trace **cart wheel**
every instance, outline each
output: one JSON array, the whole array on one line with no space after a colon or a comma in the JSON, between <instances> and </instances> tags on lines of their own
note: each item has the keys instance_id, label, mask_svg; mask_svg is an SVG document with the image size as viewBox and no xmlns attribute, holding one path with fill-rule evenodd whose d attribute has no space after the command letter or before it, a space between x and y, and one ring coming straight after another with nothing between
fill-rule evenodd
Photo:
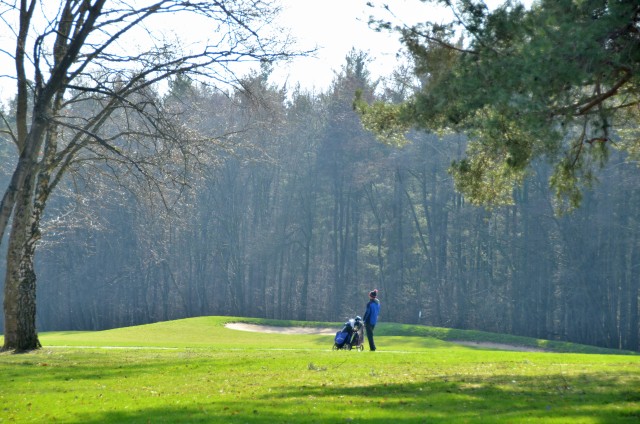
<instances>
[{"instance_id":1,"label":"cart wheel","mask_svg":"<svg viewBox=\"0 0 640 424\"><path fill-rule=\"evenodd\" d=\"M349 344L346 346L347 350L351 350L352 349L352 345Z\"/></svg>"},{"instance_id":2,"label":"cart wheel","mask_svg":"<svg viewBox=\"0 0 640 424\"><path fill-rule=\"evenodd\" d=\"M360 351L364 351L364 345L361 345L357 347L357 350Z\"/></svg>"},{"instance_id":3,"label":"cart wheel","mask_svg":"<svg viewBox=\"0 0 640 424\"><path fill-rule=\"evenodd\" d=\"M338 347L335 343L332 348L332 350L338 350Z\"/></svg>"}]
</instances>

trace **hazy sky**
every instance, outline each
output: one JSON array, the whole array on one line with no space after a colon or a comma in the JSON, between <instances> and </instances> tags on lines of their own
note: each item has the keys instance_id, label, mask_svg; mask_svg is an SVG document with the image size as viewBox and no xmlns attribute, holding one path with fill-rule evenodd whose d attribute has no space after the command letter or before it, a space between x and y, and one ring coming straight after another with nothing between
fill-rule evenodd
<instances>
[{"instance_id":1,"label":"hazy sky","mask_svg":"<svg viewBox=\"0 0 640 424\"><path fill-rule=\"evenodd\" d=\"M432 4L425 4L418 0L279 0L283 7L283 25L291 28L292 33L299 41L302 48L318 46L317 58L301 58L288 65L279 65L273 76L278 81L287 80L291 87L299 82L303 88L311 90L315 88L319 90L328 87L337 71L345 64L345 58L352 47L369 53L372 60L369 70L374 78L389 75L398 64L396 55L401 48L398 34L386 32L378 33L369 28L367 23L370 15L409 25L424 21L441 22L452 20L450 11ZM490 9L502 4L506 0L484 0ZM393 16L385 12L380 6L388 3ZM525 5L530 6L534 0L521 0ZM367 3L376 4L376 8L368 7Z\"/></svg>"},{"instance_id":2,"label":"hazy sky","mask_svg":"<svg viewBox=\"0 0 640 424\"><path fill-rule=\"evenodd\" d=\"M283 6L282 20L284 25L290 28L301 49L318 47L317 57L300 58L287 65L279 65L274 72L274 78L279 81L287 80L290 85L300 84L303 88L311 90L316 89L321 90L329 86L336 72L345 64L345 58L352 47L369 53L373 61L369 67L374 77L389 75L397 63L396 55L401 47L397 34L378 33L369 28L367 23L370 15L374 13L378 15L382 12L367 6L368 0L280 0ZM431 11L417 0L395 0L391 3L400 20L412 22L418 16L424 16Z\"/></svg>"},{"instance_id":3,"label":"hazy sky","mask_svg":"<svg viewBox=\"0 0 640 424\"><path fill-rule=\"evenodd\" d=\"M323 89L329 86L336 71L345 63L345 58L352 47L369 52L376 61L372 64L374 76L390 72L393 68L396 53L400 47L396 35L377 33L368 28L367 22L372 9L366 5L368 0L273 0L282 4L283 10L279 25L290 29L292 36L298 40L299 50L308 50L318 47L317 58L300 58L289 64L278 65L273 74L274 82L282 83L287 82L290 88L299 82L304 89ZM181 39L193 42L204 34L198 23L192 22L186 23L164 16L151 22L159 22L162 31L174 34ZM12 96L15 90L15 81L3 77L0 81L0 98L5 99ZM8 55L2 53L0 60L1 74L13 74L15 66ZM13 51L14 40L11 31L1 33L8 29L3 25L0 29L0 41L6 46L12 46L8 50ZM407 9L407 5L421 6L419 0L393 0L394 8ZM151 23L148 28L155 29ZM49 12L55 12L55 8Z\"/></svg>"},{"instance_id":4,"label":"hazy sky","mask_svg":"<svg viewBox=\"0 0 640 424\"><path fill-rule=\"evenodd\" d=\"M368 67L374 78L389 75L398 64L396 55L401 48L397 34L388 32L378 33L369 28L367 23L370 15L410 24L422 21L436 21L443 20L444 13L418 0L277 0L283 5L280 26L289 28L293 37L298 40L298 47L301 51L318 47L316 57L297 58L288 64L279 64L274 68L273 81L279 84L286 81L290 89L299 83L303 89L309 90L322 91L330 85L336 72L345 64L345 57L352 48L368 52L372 61ZM13 80L2 78L0 82L0 98L4 100L13 95L15 84ZM0 74L12 74L14 65L6 54L0 57L0 68L5 69ZM178 37L193 38L202 32L193 29L191 35L183 31L190 26L180 24L175 32ZM373 3L379 6L385 2L390 4L395 17L385 14L382 9L368 7L366 3ZM0 41L13 45L12 34L0 34ZM503 0L485 0L490 7L503 3ZM524 4L531 4L532 0L525 0Z\"/></svg>"}]
</instances>

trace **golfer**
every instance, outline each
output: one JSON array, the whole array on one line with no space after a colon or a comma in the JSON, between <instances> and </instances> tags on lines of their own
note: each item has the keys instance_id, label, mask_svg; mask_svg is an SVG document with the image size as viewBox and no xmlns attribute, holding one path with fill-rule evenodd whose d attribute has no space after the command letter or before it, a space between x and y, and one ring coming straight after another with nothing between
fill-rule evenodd
<instances>
[{"instance_id":1,"label":"golfer","mask_svg":"<svg viewBox=\"0 0 640 424\"><path fill-rule=\"evenodd\" d=\"M375 327L380 310L380 303L377 297L378 290L374 289L373 291L369 292L369 301L366 306L366 309L363 320L365 325L366 334L371 352L376 350L373 333Z\"/></svg>"}]
</instances>

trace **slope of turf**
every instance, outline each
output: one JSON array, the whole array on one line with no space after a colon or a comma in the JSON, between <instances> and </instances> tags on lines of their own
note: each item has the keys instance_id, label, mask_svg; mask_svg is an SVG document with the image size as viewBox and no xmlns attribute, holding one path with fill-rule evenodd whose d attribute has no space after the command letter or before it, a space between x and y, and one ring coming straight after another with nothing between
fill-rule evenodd
<instances>
[{"instance_id":1,"label":"slope of turf","mask_svg":"<svg viewBox=\"0 0 640 424\"><path fill-rule=\"evenodd\" d=\"M251 318L207 316L93 332L56 332L42 333L39 338L44 346L95 346L193 348L228 348L232 347L248 349L281 348L298 348L302 342L306 348L324 348L331 345L333 337L325 336L291 335L248 333L223 328L226 323L237 322L287 327L326 327L338 331L343 323L319 322L308 322ZM487 332L390 323L382 323L376 327L376 338L389 338L387 345L396 350L429 348L438 342L466 341L471 342L487 342L542 349L558 352L577 353L634 354L634 352L621 351L571 343L545 340Z\"/></svg>"},{"instance_id":2,"label":"slope of turf","mask_svg":"<svg viewBox=\"0 0 640 424\"><path fill-rule=\"evenodd\" d=\"M225 317L204 317L96 332L58 332L41 334L44 349L23 355L0 354L0 422L149 423L282 423L289 422L446 423L453 422L486 423L534 422L539 423L636 423L640 418L640 359L639 355L512 352L469 348L447 342L445 338L479 338L483 333L466 335L439 329L424 329L410 326L381 325L377 352L331 351L332 336L261 334L226 329L223 324L233 321L272 324L301 324ZM423 335L423 331L435 332L437 337ZM492 342L506 342L492 335Z\"/></svg>"}]
</instances>

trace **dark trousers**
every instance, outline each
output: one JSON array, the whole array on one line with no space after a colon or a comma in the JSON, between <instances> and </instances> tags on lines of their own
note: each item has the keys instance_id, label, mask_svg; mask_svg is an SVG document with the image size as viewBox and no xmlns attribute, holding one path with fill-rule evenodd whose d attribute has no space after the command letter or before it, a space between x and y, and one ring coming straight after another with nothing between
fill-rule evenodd
<instances>
[{"instance_id":1,"label":"dark trousers","mask_svg":"<svg viewBox=\"0 0 640 424\"><path fill-rule=\"evenodd\" d=\"M372 325L368 323L365 323L365 326L366 334L369 345L371 351L375 351L376 347L374 341L374 336L373 334L375 325Z\"/></svg>"}]
</instances>

